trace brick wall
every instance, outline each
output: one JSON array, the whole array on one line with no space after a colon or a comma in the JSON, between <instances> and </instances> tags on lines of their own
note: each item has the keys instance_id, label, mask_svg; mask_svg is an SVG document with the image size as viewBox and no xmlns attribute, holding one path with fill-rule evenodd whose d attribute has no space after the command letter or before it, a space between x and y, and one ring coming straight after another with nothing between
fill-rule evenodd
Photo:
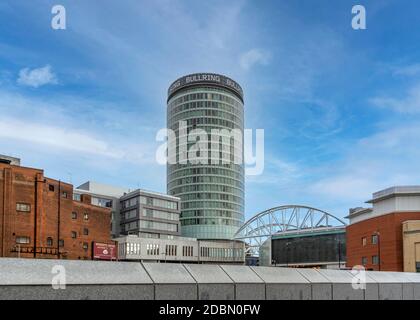
<instances>
[{"instance_id":1,"label":"brick wall","mask_svg":"<svg viewBox=\"0 0 420 320\"><path fill-rule=\"evenodd\" d=\"M90 197L84 197L83 202L73 201L73 186L53 179L45 178L42 170L11 165L0 163L0 257L48 258L91 259L92 253L92 242L113 243L110 238L110 228L111 216L110 209L90 205ZM18 243L19 237L28 237L29 243ZM19 210L17 204L28 206L29 211ZM76 238L72 237L72 231L76 232ZM72 215L73 211L77 214L76 218Z\"/></svg>"},{"instance_id":2,"label":"brick wall","mask_svg":"<svg viewBox=\"0 0 420 320\"><path fill-rule=\"evenodd\" d=\"M372 235L376 232L380 233L379 239L380 245L380 271L403 271L403 250L402 227L403 222L409 220L416 220L420 219L420 212L395 212L366 220L350 225L346 228L347 262L347 266L351 267L362 264L362 257L367 257L368 263L364 266L368 269L379 270L379 265L372 264L372 256L378 255L379 249L378 244L372 244ZM367 243L363 246L362 241L362 237L366 237Z\"/></svg>"}]
</instances>

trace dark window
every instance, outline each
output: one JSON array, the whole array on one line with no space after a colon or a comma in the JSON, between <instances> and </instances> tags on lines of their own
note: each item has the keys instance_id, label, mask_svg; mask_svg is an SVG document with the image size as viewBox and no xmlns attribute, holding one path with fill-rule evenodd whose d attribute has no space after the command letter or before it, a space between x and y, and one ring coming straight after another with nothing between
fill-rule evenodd
<instances>
[{"instance_id":1,"label":"dark window","mask_svg":"<svg viewBox=\"0 0 420 320\"><path fill-rule=\"evenodd\" d=\"M72 212L72 219L77 219L77 212Z\"/></svg>"},{"instance_id":2,"label":"dark window","mask_svg":"<svg viewBox=\"0 0 420 320\"><path fill-rule=\"evenodd\" d=\"M89 234L89 230L86 228L84 228L84 232L83 230L84 235L88 235Z\"/></svg>"},{"instance_id":3,"label":"dark window","mask_svg":"<svg viewBox=\"0 0 420 320\"><path fill-rule=\"evenodd\" d=\"M50 237L48 237L47 240L47 246L53 246L53 239Z\"/></svg>"},{"instance_id":4,"label":"dark window","mask_svg":"<svg viewBox=\"0 0 420 320\"><path fill-rule=\"evenodd\" d=\"M365 265L363 266L367 265L367 257L362 257L362 263L361 261L362 265Z\"/></svg>"},{"instance_id":5,"label":"dark window","mask_svg":"<svg viewBox=\"0 0 420 320\"><path fill-rule=\"evenodd\" d=\"M83 248L86 252L88 249L88 243L84 242L83 244Z\"/></svg>"},{"instance_id":6,"label":"dark window","mask_svg":"<svg viewBox=\"0 0 420 320\"><path fill-rule=\"evenodd\" d=\"M372 234L372 239L371 240L372 244L377 244L378 242L378 235L374 234L373 236Z\"/></svg>"},{"instance_id":7,"label":"dark window","mask_svg":"<svg viewBox=\"0 0 420 320\"><path fill-rule=\"evenodd\" d=\"M74 240L77 236L77 232L73 231L72 231L71 235L72 233L72 237Z\"/></svg>"},{"instance_id":8,"label":"dark window","mask_svg":"<svg viewBox=\"0 0 420 320\"><path fill-rule=\"evenodd\" d=\"M379 257L377 255L373 255L375 256L372 256L372 264L374 265L378 265L379 263Z\"/></svg>"},{"instance_id":9,"label":"dark window","mask_svg":"<svg viewBox=\"0 0 420 320\"><path fill-rule=\"evenodd\" d=\"M59 240L59 245L60 247L64 247L64 240L62 239Z\"/></svg>"},{"instance_id":10,"label":"dark window","mask_svg":"<svg viewBox=\"0 0 420 320\"><path fill-rule=\"evenodd\" d=\"M49 187L49 191L54 192L55 187L54 189L54 187L55 186L50 184Z\"/></svg>"}]
</instances>

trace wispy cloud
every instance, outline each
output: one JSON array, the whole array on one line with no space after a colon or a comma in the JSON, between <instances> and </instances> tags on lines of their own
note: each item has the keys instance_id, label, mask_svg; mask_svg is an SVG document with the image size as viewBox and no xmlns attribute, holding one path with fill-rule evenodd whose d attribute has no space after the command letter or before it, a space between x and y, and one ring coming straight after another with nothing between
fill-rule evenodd
<instances>
[{"instance_id":1,"label":"wispy cloud","mask_svg":"<svg viewBox=\"0 0 420 320\"><path fill-rule=\"evenodd\" d=\"M407 66L394 67L393 69L393 73L394 75L411 76L419 75L420 73L420 63L414 63L416 64L405 65Z\"/></svg>"},{"instance_id":2,"label":"wispy cloud","mask_svg":"<svg viewBox=\"0 0 420 320\"><path fill-rule=\"evenodd\" d=\"M47 65L39 68L32 69L26 68L20 70L18 80L17 78L17 83L21 85L37 88L44 85L51 84L57 84L57 80L56 76L52 71L51 65Z\"/></svg>"},{"instance_id":3,"label":"wispy cloud","mask_svg":"<svg viewBox=\"0 0 420 320\"><path fill-rule=\"evenodd\" d=\"M409 88L403 97L399 98L388 96L380 96L369 99L371 103L378 107L391 109L391 110L402 113L413 114L420 113L420 83Z\"/></svg>"},{"instance_id":4,"label":"wispy cloud","mask_svg":"<svg viewBox=\"0 0 420 320\"><path fill-rule=\"evenodd\" d=\"M34 123L23 122L15 119L5 118L0 120L0 137L9 139L13 139L43 145L50 148L57 148L59 152L61 149L104 156L114 158L122 158L125 154L119 150L114 149L106 142L100 139L94 137L90 134L59 127Z\"/></svg>"},{"instance_id":5,"label":"wispy cloud","mask_svg":"<svg viewBox=\"0 0 420 320\"><path fill-rule=\"evenodd\" d=\"M255 48L254 48L242 54L240 58L240 65L244 70L248 70L252 68L253 66L258 65L262 65L264 66L269 64L271 57L271 55L269 51L263 49Z\"/></svg>"},{"instance_id":6,"label":"wispy cloud","mask_svg":"<svg viewBox=\"0 0 420 320\"><path fill-rule=\"evenodd\" d=\"M133 114L126 115L118 111L118 106L114 107L108 104L106 109L102 109L96 106L98 102L85 99L81 100L75 97L62 95L55 96L53 100L36 98L10 92L6 93L0 90L0 113L8 111L8 115L0 118L0 138L4 138L3 141L14 141L20 144L25 143L36 144L40 153L59 154L66 152L72 157L76 154L84 156L93 156L133 163L137 165L154 163L154 152L156 147L152 139L147 142L138 140L135 134L127 135L123 127L137 125L136 130L140 136L154 138L154 134L147 126L142 127L139 121L132 119ZM31 116L35 112L40 116L35 119ZM110 130L114 131L112 135L106 133ZM91 119L97 119L96 123Z\"/></svg>"},{"instance_id":7,"label":"wispy cloud","mask_svg":"<svg viewBox=\"0 0 420 320\"><path fill-rule=\"evenodd\" d=\"M259 176L251 176L247 177L247 181L252 184L262 185L267 185L286 186L292 182L297 180L302 177L302 169L297 164L282 158L275 156L271 154L266 156L264 160L264 165L265 169L263 174Z\"/></svg>"},{"instance_id":8,"label":"wispy cloud","mask_svg":"<svg viewBox=\"0 0 420 320\"><path fill-rule=\"evenodd\" d=\"M418 138L420 134L420 124L418 120L392 127L384 123L384 128L377 133L361 139L352 146L343 157L343 161L337 161L333 167L323 169L324 176L310 186L311 192L332 199L340 199L344 202L352 202L356 205L365 200L374 192L392 185L405 184L419 184L420 178L420 173L417 168L420 151L418 147Z\"/></svg>"}]
</instances>

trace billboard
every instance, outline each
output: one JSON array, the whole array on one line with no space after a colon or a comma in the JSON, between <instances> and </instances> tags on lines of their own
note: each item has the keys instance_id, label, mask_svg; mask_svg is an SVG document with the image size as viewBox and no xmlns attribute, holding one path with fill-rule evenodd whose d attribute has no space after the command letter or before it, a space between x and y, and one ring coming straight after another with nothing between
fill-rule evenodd
<instances>
[{"instance_id":1,"label":"billboard","mask_svg":"<svg viewBox=\"0 0 420 320\"><path fill-rule=\"evenodd\" d=\"M93 259L106 260L117 260L117 250L116 245L112 244L96 243L95 241L93 244Z\"/></svg>"}]
</instances>

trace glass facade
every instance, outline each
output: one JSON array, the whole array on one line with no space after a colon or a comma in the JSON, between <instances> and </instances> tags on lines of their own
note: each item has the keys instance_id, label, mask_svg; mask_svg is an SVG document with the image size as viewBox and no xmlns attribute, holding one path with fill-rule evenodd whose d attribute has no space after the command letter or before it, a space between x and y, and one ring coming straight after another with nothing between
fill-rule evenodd
<instances>
[{"instance_id":1,"label":"glass facade","mask_svg":"<svg viewBox=\"0 0 420 320\"><path fill-rule=\"evenodd\" d=\"M146 237L155 238L167 238L175 235L179 236L179 199L162 194L151 193L139 189L123 196L120 200L121 206L120 220L121 234L141 235Z\"/></svg>"},{"instance_id":2,"label":"glass facade","mask_svg":"<svg viewBox=\"0 0 420 320\"><path fill-rule=\"evenodd\" d=\"M184 84L170 91L168 100L167 119L168 129L172 129L176 134L177 138L176 155L176 163L167 165L167 188L168 194L181 198L181 232L183 236L201 239L230 239L244 222L244 168L243 163L234 163L234 154L238 152L243 156L242 144L238 146L230 135L228 139L221 138L216 142L211 140L210 136L211 130L238 129L243 133L244 123L244 108L241 88L232 80L218 75L212 75L213 79L218 79L220 83L216 81L199 81L191 84L185 85L189 78L194 80L196 75L190 75L177 80L171 87L176 87L177 81ZM180 153L186 145L187 151L196 143L183 138L183 134L188 134L195 129L203 129L207 134L208 143L205 149L210 157L207 164L180 163ZM230 89L221 83L235 83L237 89ZM186 132L180 131L180 120L186 123ZM210 80L210 76L198 74L197 78ZM213 161L215 153L220 161ZM220 134L228 134L226 130ZM228 164L220 159L228 160Z\"/></svg>"},{"instance_id":3,"label":"glass facade","mask_svg":"<svg viewBox=\"0 0 420 320\"><path fill-rule=\"evenodd\" d=\"M345 231L339 232L326 232L323 234L316 234L300 235L293 237L278 237L273 236L271 245L272 259L272 264L288 264L311 263L341 262L346 261L346 238Z\"/></svg>"}]
</instances>

